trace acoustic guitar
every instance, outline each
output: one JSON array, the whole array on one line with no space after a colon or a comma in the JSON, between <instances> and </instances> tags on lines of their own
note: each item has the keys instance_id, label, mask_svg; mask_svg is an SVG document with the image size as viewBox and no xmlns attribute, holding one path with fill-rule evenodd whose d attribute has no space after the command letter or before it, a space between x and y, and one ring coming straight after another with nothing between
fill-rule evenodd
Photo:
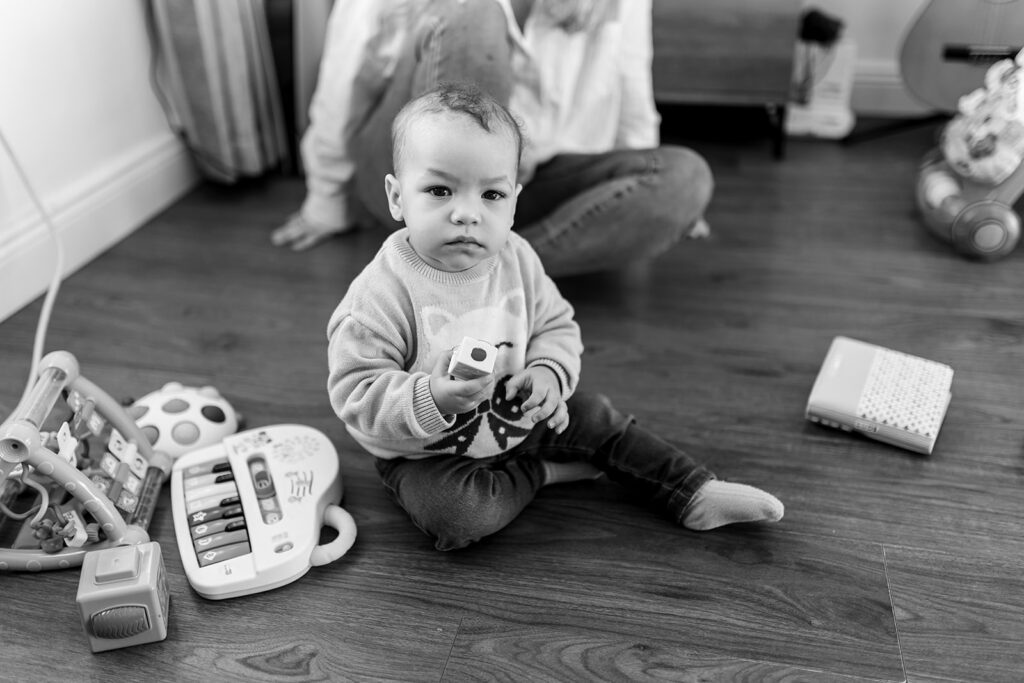
<instances>
[{"instance_id":1,"label":"acoustic guitar","mask_svg":"<svg viewBox=\"0 0 1024 683\"><path fill-rule=\"evenodd\" d=\"M908 90L924 103L939 110L956 113L959 98L984 84L984 73L993 62L1015 56L1024 46L1024 0L931 0L920 12L905 37L900 56L901 75Z\"/></svg>"}]
</instances>

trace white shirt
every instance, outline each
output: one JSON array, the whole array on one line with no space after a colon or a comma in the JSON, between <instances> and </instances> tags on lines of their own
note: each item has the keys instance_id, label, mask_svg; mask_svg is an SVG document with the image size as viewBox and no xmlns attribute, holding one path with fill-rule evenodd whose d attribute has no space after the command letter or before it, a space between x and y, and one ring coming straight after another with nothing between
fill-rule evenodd
<instances>
[{"instance_id":1,"label":"white shirt","mask_svg":"<svg viewBox=\"0 0 1024 683\"><path fill-rule=\"evenodd\" d=\"M651 0L619 0L617 17L591 32L568 33L546 23L533 11L520 31L509 0L465 0L471 2L497 2L505 12L512 41L511 67L513 86L509 109L522 122L526 139L520 181L527 182L538 165L561 153L602 153L618 148L645 148L658 146L660 120L653 99L652 68ZM338 0L330 17L317 86L310 107L310 125L301 141L308 191L301 213L308 220L327 226L343 226L353 221L350 197L355 168L351 142L381 93L386 90L423 0Z\"/></svg>"}]
</instances>

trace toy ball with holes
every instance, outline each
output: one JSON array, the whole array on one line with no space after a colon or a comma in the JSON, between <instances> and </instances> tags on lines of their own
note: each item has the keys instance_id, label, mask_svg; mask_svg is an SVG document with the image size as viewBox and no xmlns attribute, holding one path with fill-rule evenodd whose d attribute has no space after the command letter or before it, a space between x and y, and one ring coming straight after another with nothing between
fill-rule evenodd
<instances>
[{"instance_id":1,"label":"toy ball with holes","mask_svg":"<svg viewBox=\"0 0 1024 683\"><path fill-rule=\"evenodd\" d=\"M126 411L139 427L156 451L163 452L175 459L193 450L218 443L225 437L238 431L242 420L239 415L213 386L194 387L185 386L178 382L169 382L160 389L144 396L133 403Z\"/></svg>"}]
</instances>

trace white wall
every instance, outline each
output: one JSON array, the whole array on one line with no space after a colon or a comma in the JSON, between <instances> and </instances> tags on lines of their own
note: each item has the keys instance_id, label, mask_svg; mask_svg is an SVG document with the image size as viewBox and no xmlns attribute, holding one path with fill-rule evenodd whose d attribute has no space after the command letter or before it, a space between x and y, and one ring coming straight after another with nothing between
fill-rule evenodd
<instances>
[{"instance_id":1,"label":"white wall","mask_svg":"<svg viewBox=\"0 0 1024 683\"><path fill-rule=\"evenodd\" d=\"M904 116L920 115L930 111L905 90L900 74L899 56L904 36L929 0L802 0L805 8L815 7L844 21L844 36L856 42L857 54L852 101L853 110L860 115L881 115Z\"/></svg>"},{"instance_id":2,"label":"white wall","mask_svg":"<svg viewBox=\"0 0 1024 683\"><path fill-rule=\"evenodd\" d=\"M22 2L0 0L0 129L58 228L66 250L67 272L73 271L137 228L192 187L199 179L185 150L170 129L149 82L150 55L143 0L34 0ZM0 321L45 291L53 269L53 247L47 229L16 174L9 155L0 147Z\"/></svg>"}]
</instances>

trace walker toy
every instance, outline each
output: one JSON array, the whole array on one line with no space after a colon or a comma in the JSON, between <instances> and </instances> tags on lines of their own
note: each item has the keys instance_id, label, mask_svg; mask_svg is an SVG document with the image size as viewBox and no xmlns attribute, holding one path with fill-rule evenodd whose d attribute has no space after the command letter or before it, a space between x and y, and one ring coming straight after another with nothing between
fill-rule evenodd
<instances>
[{"instance_id":1,"label":"walker toy","mask_svg":"<svg viewBox=\"0 0 1024 683\"><path fill-rule=\"evenodd\" d=\"M965 256L990 261L1004 257L1014 250L1020 238L1020 218L1012 207L1024 190L1024 51L1013 60L1005 59L992 65L986 73L984 86L960 98L957 114L943 130L940 147L925 155L917 181L916 200L926 225L930 232Z\"/></svg>"}]
</instances>

